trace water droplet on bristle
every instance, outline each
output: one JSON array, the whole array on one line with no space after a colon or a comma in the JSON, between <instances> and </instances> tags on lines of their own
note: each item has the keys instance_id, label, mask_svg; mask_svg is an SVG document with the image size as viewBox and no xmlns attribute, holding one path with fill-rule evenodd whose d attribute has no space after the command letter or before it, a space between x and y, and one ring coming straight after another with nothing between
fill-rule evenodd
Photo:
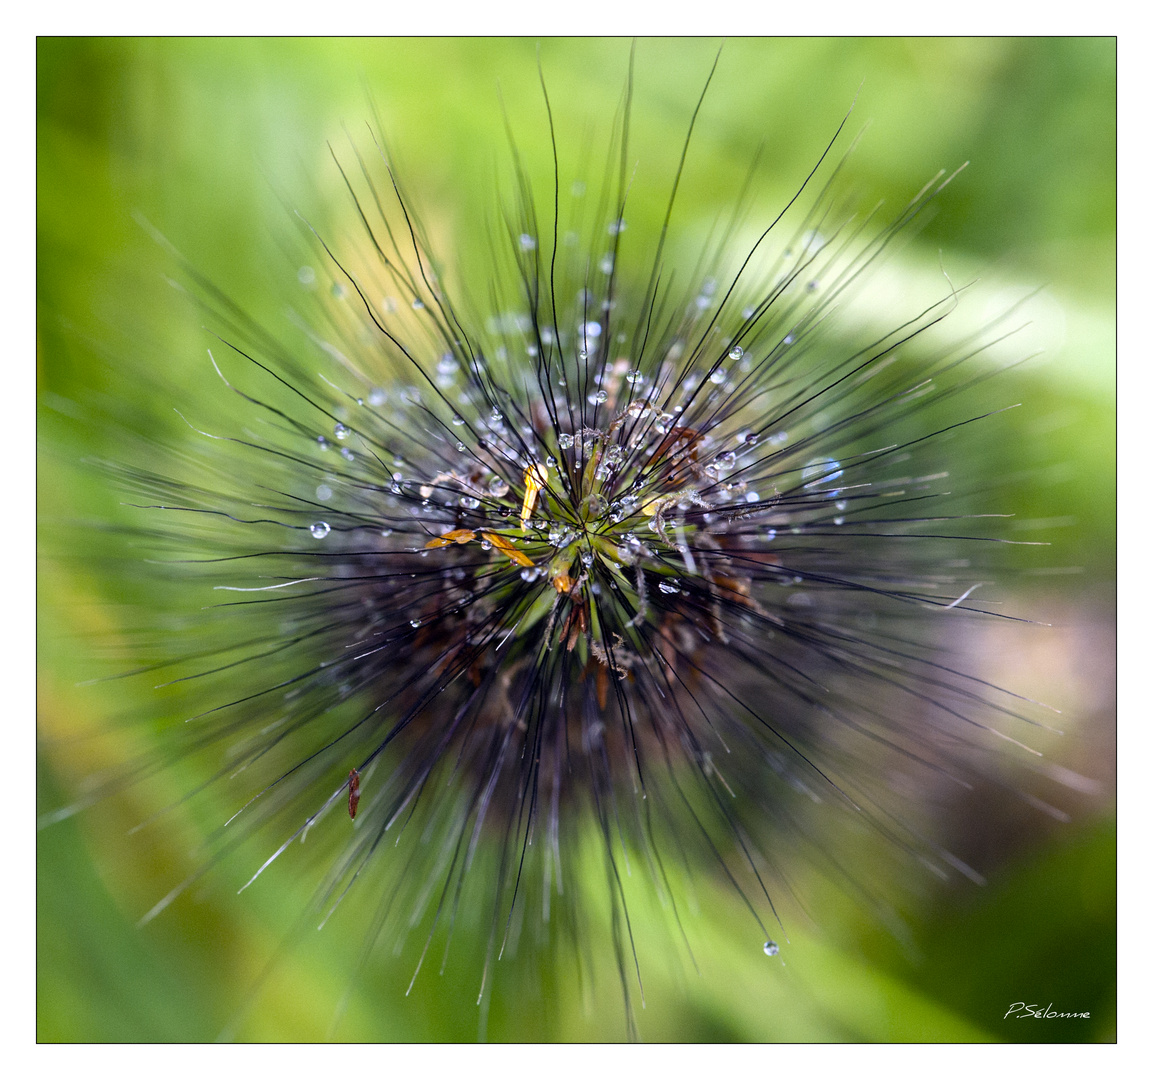
<instances>
[{"instance_id":1,"label":"water droplet on bristle","mask_svg":"<svg viewBox=\"0 0 1153 1080\"><path fill-rule=\"evenodd\" d=\"M313 537L317 539L323 539L330 533L330 527L328 523L321 521L315 523L310 526L310 532Z\"/></svg>"},{"instance_id":2,"label":"water droplet on bristle","mask_svg":"<svg viewBox=\"0 0 1153 1080\"><path fill-rule=\"evenodd\" d=\"M779 952L779 946L776 942L769 940L764 943L763 948L765 955L770 956L776 956Z\"/></svg>"}]
</instances>

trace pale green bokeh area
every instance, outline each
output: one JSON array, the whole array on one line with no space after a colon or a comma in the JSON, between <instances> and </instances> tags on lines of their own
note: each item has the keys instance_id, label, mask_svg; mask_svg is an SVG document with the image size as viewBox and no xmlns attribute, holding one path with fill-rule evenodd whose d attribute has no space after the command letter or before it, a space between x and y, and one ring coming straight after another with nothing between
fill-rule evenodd
<instances>
[{"instance_id":1,"label":"pale green bokeh area","mask_svg":"<svg viewBox=\"0 0 1153 1080\"><path fill-rule=\"evenodd\" d=\"M634 912L647 1000L638 1023L646 1040L1108 1040L1116 1036L1115 835L1112 827L1115 520L1115 44L1110 40L807 40L727 42L695 132L674 224L690 244L737 192L756 147L764 146L755 206L762 216L792 196L856 97L848 138L868 127L845 167L845 183L863 203L908 200L932 174L971 162L938 203L935 215L884 270L894 295L940 298L943 268L957 285L981 278L958 325L973 329L1039 288L1009 355L1032 358L996 379L998 401L1025 403L1004 422L999 469L979 462L991 510L1017 513L1024 534L1051 542L1043 561L1021 561L1020 608L1054 627L1025 654L1002 656L997 682L1062 705L1067 735L1048 752L1056 762L1098 781L1095 792L1069 795L1070 824L1014 817L1011 835L995 835L978 805L957 825L956 846L985 860L989 885L919 886L903 914L911 940L902 947L863 910L801 866L790 877L813 917L787 904L789 944L777 961L764 958L727 886L702 879L685 926L700 973L641 891ZM549 167L535 40L276 41L40 40L38 47L39 617L40 811L60 806L88 772L130 755L147 733L107 726L130 704L116 682L80 687L128 648L124 622L139 589L54 545L54 520L119 520L119 496L94 482L83 461L117 450L117 416L143 431L173 432L173 408L205 392L207 339L195 310L166 283L173 262L132 216L143 215L228 294L260 318L278 318L276 283L292 273L280 244L292 209L338 230L348 226L343 188L325 141L347 157L345 127L359 140L375 104L404 183L447 266L482 274L494 187L507 188L509 156L501 100L529 171ZM310 890L287 871L235 898L252 862L227 861L143 930L135 921L196 865L197 838L218 822L177 811L135 835L127 830L182 795L194 779L177 771L38 834L38 1027L41 1040L205 1040L233 1020ZM464 927L445 976L434 962L405 997L420 943L413 933L398 960L386 944L361 978L336 1037L350 1039L475 1039L477 937ZM553 973L519 964L493 1001L490 1039L618 1039L625 1028L605 915L589 912L595 981L563 953ZM678 40L637 42L630 229L658 223L689 119L718 43ZM355 909L284 956L239 1032L244 1039L312 1040L325 1036L361 940ZM564 169L575 171L587 146L597 173L625 82L629 42L566 39L539 43ZM1002 1021L1004 1010L1017 1001L1093 1013L1091 1022Z\"/></svg>"}]
</instances>

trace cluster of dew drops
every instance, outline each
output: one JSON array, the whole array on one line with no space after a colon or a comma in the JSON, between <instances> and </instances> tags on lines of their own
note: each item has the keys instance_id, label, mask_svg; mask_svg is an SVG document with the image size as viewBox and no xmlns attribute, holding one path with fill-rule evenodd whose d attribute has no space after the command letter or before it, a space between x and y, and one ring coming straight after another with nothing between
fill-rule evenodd
<instances>
[{"instance_id":1,"label":"cluster of dew drops","mask_svg":"<svg viewBox=\"0 0 1153 1080\"><path fill-rule=\"evenodd\" d=\"M575 335L583 346L568 365L556 362L545 391L552 394L550 421L538 389L526 404L489 407L464 365L450 352L435 364L436 395L413 385L389 392L376 386L354 403L371 412L400 414L407 430L351 421L349 405L331 433L315 436L321 452L337 451L348 466L358 459L348 442L358 437L389 470L382 536L400 533L418 541L407 549L426 558L431 548L473 542L514 565L528 584L546 576L559 593L571 591L579 580L595 597L601 590L589 572L595 561L613 575L639 563L657 571L656 588L669 595L683 588L672 561L691 575L696 568L690 544L694 532L722 529L736 507L746 524L761 496L742 475L754 471L766 448L758 434L745 428L721 438L725 423L698 431L687 422L687 415L708 416L752 369L742 346L728 347L727 364L676 376L676 343L653 379L623 358L603 361L594 373L590 352L602 332L598 322L579 322ZM826 484L841 474L836 462L824 458L805 467L804 479ZM334 472L315 488L317 502L329 502L341 479ZM494 324L523 333L527 319L508 315ZM333 526L321 519L308 526L314 539L325 540ZM582 403L566 399L569 384L589 387ZM764 440L770 450L783 445L789 436L782 430ZM507 371L508 350L501 344L494 355ZM545 347L555 344L555 334L546 327L540 337ZM772 540L777 530L771 523L762 530L761 541ZM456 410L442 420L447 401ZM537 346L523 346L531 359Z\"/></svg>"}]
</instances>

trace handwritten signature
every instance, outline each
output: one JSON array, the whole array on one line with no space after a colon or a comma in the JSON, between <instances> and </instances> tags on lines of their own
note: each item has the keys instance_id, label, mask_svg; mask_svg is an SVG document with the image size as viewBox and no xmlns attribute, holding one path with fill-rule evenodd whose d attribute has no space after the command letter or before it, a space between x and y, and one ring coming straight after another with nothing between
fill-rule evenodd
<instances>
[{"instance_id":1,"label":"handwritten signature","mask_svg":"<svg viewBox=\"0 0 1153 1080\"><path fill-rule=\"evenodd\" d=\"M1027 1017L1038 1019L1089 1019L1091 1014L1087 1011L1083 1012L1069 1012L1053 1011L1053 1002L1046 1006L1016 1002L1011 1005L1003 1018L1007 1019L1012 1016L1018 1019L1023 1019Z\"/></svg>"}]
</instances>

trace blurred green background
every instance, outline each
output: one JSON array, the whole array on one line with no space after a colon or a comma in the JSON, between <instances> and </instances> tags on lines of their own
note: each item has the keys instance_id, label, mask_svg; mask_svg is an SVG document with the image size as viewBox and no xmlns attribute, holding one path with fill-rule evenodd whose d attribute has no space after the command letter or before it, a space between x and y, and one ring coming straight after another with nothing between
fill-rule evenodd
<instances>
[{"instance_id":1,"label":"blurred green background","mask_svg":"<svg viewBox=\"0 0 1153 1080\"><path fill-rule=\"evenodd\" d=\"M1006 467L984 478L994 509L1017 512L1022 535L1052 544L1013 581L1020 609L1050 627L1009 652L995 633L970 646L994 681L1061 706L1064 737L1045 747L1048 762L1093 781L1066 786L1069 823L961 806L953 845L989 873L988 886L925 884L904 914L910 939L900 946L853 902L796 870L812 919L793 913L783 968L731 933L737 904L722 884L698 883L699 914L687 926L699 973L638 915L647 1005L638 1022L645 1040L1109 1040L1115 1037L1116 984L1114 780L1115 642L1115 43L1111 40L736 40L727 41L696 130L674 223L691 236L732 198L758 145L765 146L756 206L767 211L793 194L856 97L849 135L869 127L846 166L846 184L863 202L907 200L934 172L970 162L921 232L884 270L898 295L940 297L942 266L954 282L981 279L957 324L974 330L1028 294L1023 331L998 354L1030 359L999 377L999 394L1026 403L1008 420ZM130 706L119 683L83 685L125 654L132 588L59 541L66 520L118 521L120 497L92 477L87 460L117 451L120 420L143 432L172 432L174 404L203 392L205 336L194 308L168 285L172 259L133 218L143 214L222 289L259 317L276 318L287 204L319 223L343 222L344 195L325 140L339 150L378 111L398 167L445 263L482 266L482 226L509 168L501 101L530 170L548 165L547 127L537 77L538 46L564 154L605 144L622 93L630 44L622 40L39 40L37 53L39 810L46 813L75 797L87 776L138 751L147 735L116 721ZM196 865L196 840L212 823L178 811L138 834L128 829L180 796L190 780L176 772L145 792L133 789L38 833L37 1029L40 1040L210 1040L234 1018L308 893L307 883L234 894L246 866L222 866L142 930L135 921ZM719 43L680 38L636 43L631 228L658 220L688 120ZM360 981L336 1037L387 1040L476 1038L475 984L432 975L404 997L413 966L409 948L398 961L387 948ZM278 965L238 1032L241 1038L303 1040L325 1037L361 933L351 917L310 936ZM593 944L595 985L566 966L540 976L546 990L506 990L493 1001L491 1039L618 1039L625 1031L607 931ZM1091 1021L1003 1021L1016 1001L1093 1014Z\"/></svg>"}]
</instances>

